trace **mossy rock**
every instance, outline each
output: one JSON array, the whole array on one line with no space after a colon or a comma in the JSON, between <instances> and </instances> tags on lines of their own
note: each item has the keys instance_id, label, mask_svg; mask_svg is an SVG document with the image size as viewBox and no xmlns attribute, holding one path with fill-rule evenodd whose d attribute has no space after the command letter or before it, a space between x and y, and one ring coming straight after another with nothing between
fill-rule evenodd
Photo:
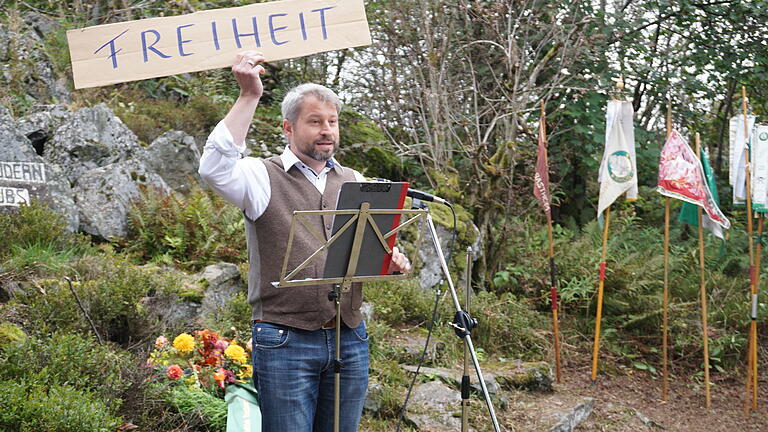
<instances>
[{"instance_id":1,"label":"mossy rock","mask_svg":"<svg viewBox=\"0 0 768 432\"><path fill-rule=\"evenodd\" d=\"M371 121L358 113L348 110L343 110L340 116L340 138L341 146L338 158L342 164L358 170L365 176L371 178L383 178L398 181L404 178L403 162L395 155L395 151L387 142L387 138L379 127Z\"/></svg>"},{"instance_id":2,"label":"mossy rock","mask_svg":"<svg viewBox=\"0 0 768 432\"><path fill-rule=\"evenodd\" d=\"M195 287L185 286L185 288L179 291L178 295L180 299L196 303L202 303L204 296L204 288L200 289ZM207 281L205 281L206 285L207 287Z\"/></svg>"},{"instance_id":3,"label":"mossy rock","mask_svg":"<svg viewBox=\"0 0 768 432\"><path fill-rule=\"evenodd\" d=\"M350 110L343 110L340 114L340 137L343 143L380 142L385 142L387 138L379 126L369 119L354 111Z\"/></svg>"},{"instance_id":4,"label":"mossy rock","mask_svg":"<svg viewBox=\"0 0 768 432\"><path fill-rule=\"evenodd\" d=\"M494 372L499 383L503 389L522 389L531 391L552 392L552 374L550 366L547 362L526 362L518 361L511 364L507 363L487 364L486 368Z\"/></svg>"}]
</instances>

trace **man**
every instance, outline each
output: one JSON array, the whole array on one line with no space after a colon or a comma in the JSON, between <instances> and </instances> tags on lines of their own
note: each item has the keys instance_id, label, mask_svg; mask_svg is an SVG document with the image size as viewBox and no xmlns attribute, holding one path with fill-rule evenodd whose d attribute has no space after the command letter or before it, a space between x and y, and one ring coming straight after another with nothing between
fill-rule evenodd
<instances>
[{"instance_id":1,"label":"man","mask_svg":"<svg viewBox=\"0 0 768 432\"><path fill-rule=\"evenodd\" d=\"M328 285L290 288L275 288L270 283L278 280L286 250L293 210L333 210L341 183L348 181L365 181L358 171L342 167L333 157L339 146L339 130L338 119L341 105L338 96L331 90L317 84L304 84L293 89L285 97L282 104L283 129L288 145L281 156L265 160L240 156L245 150L244 141L252 118L263 92L262 79L264 56L257 51L246 51L238 55L232 70L240 88L240 95L230 111L210 135L200 162L199 174L224 199L242 209L245 217L250 263L248 301L252 305L254 379L259 393L264 432L332 431L333 427L335 332L335 304L327 299L332 288ZM368 350L366 330L360 312L362 293L360 285L356 284L342 296L342 348L340 431L356 431L360 418L368 383ZM295 232L289 268L294 268L322 244L309 233ZM410 268L407 258L395 248L390 271L407 272ZM309 266L297 275L297 279L322 277L324 262ZM315 231L330 236L331 218L318 218L313 222Z\"/></svg>"}]
</instances>

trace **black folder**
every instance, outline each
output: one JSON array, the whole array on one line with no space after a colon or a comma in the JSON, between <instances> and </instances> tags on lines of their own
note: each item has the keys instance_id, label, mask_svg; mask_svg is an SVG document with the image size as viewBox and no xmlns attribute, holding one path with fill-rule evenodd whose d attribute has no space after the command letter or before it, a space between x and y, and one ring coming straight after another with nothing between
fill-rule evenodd
<instances>
[{"instance_id":1,"label":"black folder","mask_svg":"<svg viewBox=\"0 0 768 432\"><path fill-rule=\"evenodd\" d=\"M362 203L366 202L370 203L370 209L387 209L402 210L408 188L408 182L346 182L341 187L337 202L337 210L359 210ZM372 227L367 222L364 233L364 237L356 270L353 276L374 276L387 274L391 258L382 245ZM356 224L352 224L329 247L324 272L324 278L336 278L346 276L354 238ZM401 214L381 214L372 216L382 235L397 227L400 220ZM332 235L336 234L354 215L336 215L333 224ZM390 249L395 246L396 234L386 240Z\"/></svg>"}]
</instances>

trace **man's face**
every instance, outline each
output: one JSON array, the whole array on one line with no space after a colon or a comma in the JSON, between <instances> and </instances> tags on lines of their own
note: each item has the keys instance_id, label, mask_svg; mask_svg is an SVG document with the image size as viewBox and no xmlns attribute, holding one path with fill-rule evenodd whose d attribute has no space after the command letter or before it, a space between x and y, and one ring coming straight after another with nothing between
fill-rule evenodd
<instances>
[{"instance_id":1,"label":"man's face","mask_svg":"<svg viewBox=\"0 0 768 432\"><path fill-rule=\"evenodd\" d=\"M290 146L299 159L311 166L318 166L317 162L324 162L332 158L339 146L339 129L336 108L333 104L322 102L309 95L304 97L298 118L295 122L291 123L287 120L283 120L283 127ZM315 162L310 162L307 158Z\"/></svg>"}]
</instances>

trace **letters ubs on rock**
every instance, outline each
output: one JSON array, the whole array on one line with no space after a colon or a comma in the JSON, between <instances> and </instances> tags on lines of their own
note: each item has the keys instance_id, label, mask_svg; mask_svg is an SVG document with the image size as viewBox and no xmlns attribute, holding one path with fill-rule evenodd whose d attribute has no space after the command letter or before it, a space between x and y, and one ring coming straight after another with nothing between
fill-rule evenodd
<instances>
[{"instance_id":1,"label":"letters ubs on rock","mask_svg":"<svg viewBox=\"0 0 768 432\"><path fill-rule=\"evenodd\" d=\"M0 184L0 206L4 207L9 206L16 207L29 204L30 200L29 192L25 187L20 187L19 183L41 184L46 182L45 164L32 162L0 162L0 183L11 183L11 185L6 185Z\"/></svg>"}]
</instances>

